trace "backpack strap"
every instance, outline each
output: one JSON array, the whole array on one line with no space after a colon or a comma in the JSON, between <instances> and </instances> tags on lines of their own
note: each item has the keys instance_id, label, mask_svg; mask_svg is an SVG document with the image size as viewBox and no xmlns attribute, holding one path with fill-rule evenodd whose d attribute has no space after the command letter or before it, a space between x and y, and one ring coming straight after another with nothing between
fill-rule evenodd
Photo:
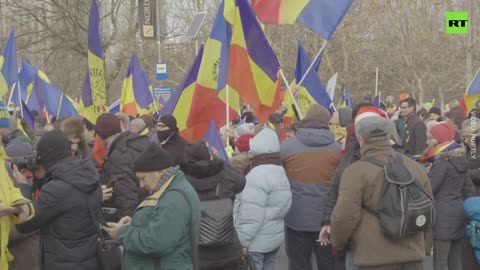
<instances>
[{"instance_id":1,"label":"backpack strap","mask_svg":"<svg viewBox=\"0 0 480 270\"><path fill-rule=\"evenodd\" d=\"M362 158L361 161L364 161L372 164L382 168L382 169L383 174L385 169L389 164L389 163L376 159L372 157L364 157L366 158ZM377 216L378 218L378 212L368 207L362 203L362 208L366 210L369 213L374 216Z\"/></svg>"}]
</instances>

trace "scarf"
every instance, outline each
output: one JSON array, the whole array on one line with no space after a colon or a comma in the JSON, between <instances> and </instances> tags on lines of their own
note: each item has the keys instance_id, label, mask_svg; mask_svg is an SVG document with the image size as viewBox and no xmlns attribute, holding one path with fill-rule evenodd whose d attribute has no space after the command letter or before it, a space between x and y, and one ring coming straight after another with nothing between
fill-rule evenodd
<instances>
[{"instance_id":1,"label":"scarf","mask_svg":"<svg viewBox=\"0 0 480 270\"><path fill-rule=\"evenodd\" d=\"M254 168L261 165L275 165L282 166L283 164L281 160L280 154L281 153L277 152L276 153L262 154L254 156L251 160L250 165L249 167L248 165L244 172L244 175L246 175Z\"/></svg>"},{"instance_id":2,"label":"scarf","mask_svg":"<svg viewBox=\"0 0 480 270\"><path fill-rule=\"evenodd\" d=\"M413 159L418 162L422 164L434 163L435 157L442 153L448 152L454 149L462 147L462 145L454 141L449 141L451 142L446 142L439 145L429 150L426 154L413 156Z\"/></svg>"},{"instance_id":3,"label":"scarf","mask_svg":"<svg viewBox=\"0 0 480 270\"><path fill-rule=\"evenodd\" d=\"M167 169L166 170L161 176L160 180L157 185L153 193L157 192L159 190L176 174L179 169L179 166L175 166Z\"/></svg>"}]
</instances>

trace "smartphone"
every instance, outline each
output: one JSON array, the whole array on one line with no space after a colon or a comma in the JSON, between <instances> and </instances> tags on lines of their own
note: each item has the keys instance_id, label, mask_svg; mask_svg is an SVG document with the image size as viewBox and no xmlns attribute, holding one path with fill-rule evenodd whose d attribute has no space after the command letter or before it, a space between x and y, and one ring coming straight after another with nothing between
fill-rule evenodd
<instances>
[{"instance_id":1,"label":"smartphone","mask_svg":"<svg viewBox=\"0 0 480 270\"><path fill-rule=\"evenodd\" d=\"M117 209L116 208L102 207L102 213L105 214L106 214L110 215L115 214L117 213Z\"/></svg>"}]
</instances>

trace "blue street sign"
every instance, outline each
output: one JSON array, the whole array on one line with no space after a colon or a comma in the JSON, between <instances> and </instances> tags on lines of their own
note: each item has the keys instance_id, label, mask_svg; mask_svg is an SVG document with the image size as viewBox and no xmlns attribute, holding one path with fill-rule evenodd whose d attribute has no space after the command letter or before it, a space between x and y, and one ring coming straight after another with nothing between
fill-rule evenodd
<instances>
[{"instance_id":1,"label":"blue street sign","mask_svg":"<svg viewBox=\"0 0 480 270\"><path fill-rule=\"evenodd\" d=\"M156 79L159 80L166 80L168 79L168 75L167 64L165 63L158 63L160 64L156 64Z\"/></svg>"}]
</instances>

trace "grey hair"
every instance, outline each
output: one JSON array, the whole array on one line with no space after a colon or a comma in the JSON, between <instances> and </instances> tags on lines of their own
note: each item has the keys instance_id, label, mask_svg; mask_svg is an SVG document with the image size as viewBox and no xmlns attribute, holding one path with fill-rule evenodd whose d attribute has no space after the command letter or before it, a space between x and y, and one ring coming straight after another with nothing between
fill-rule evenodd
<instances>
[{"instance_id":1,"label":"grey hair","mask_svg":"<svg viewBox=\"0 0 480 270\"><path fill-rule=\"evenodd\" d=\"M146 128L146 124L144 120L140 118L135 118L137 119L132 120L130 124L130 126L134 126L138 128L140 130L144 130Z\"/></svg>"},{"instance_id":2,"label":"grey hair","mask_svg":"<svg viewBox=\"0 0 480 270\"><path fill-rule=\"evenodd\" d=\"M122 122L125 128L128 128L130 125L130 119L128 115L124 113L117 113L115 114L118 119Z\"/></svg>"},{"instance_id":3,"label":"grey hair","mask_svg":"<svg viewBox=\"0 0 480 270\"><path fill-rule=\"evenodd\" d=\"M477 134L475 133L479 133L480 129L480 119L472 117L473 118L466 119L462 124L462 130L467 128L471 129L472 133Z\"/></svg>"}]
</instances>

